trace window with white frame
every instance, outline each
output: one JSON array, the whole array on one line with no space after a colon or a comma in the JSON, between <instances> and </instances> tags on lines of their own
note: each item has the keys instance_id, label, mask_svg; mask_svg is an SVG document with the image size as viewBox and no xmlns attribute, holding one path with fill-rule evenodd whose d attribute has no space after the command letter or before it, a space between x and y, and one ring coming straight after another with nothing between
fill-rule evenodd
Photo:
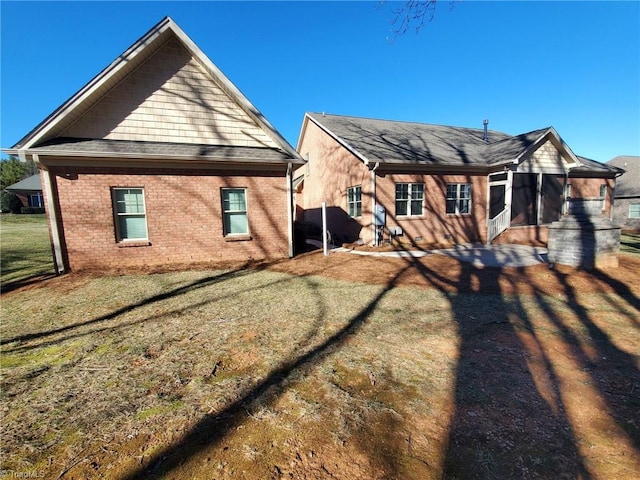
<instances>
[{"instance_id":1,"label":"window with white frame","mask_svg":"<svg viewBox=\"0 0 640 480\"><path fill-rule=\"evenodd\" d=\"M396 214L398 216L420 216L423 212L424 188L424 184L414 183L396 183L396 198L395 202Z\"/></svg>"},{"instance_id":2,"label":"window with white frame","mask_svg":"<svg viewBox=\"0 0 640 480\"><path fill-rule=\"evenodd\" d=\"M146 240L148 237L145 205L143 188L112 188L112 194L113 206L116 230L116 237L118 241L139 240Z\"/></svg>"},{"instance_id":3,"label":"window with white frame","mask_svg":"<svg viewBox=\"0 0 640 480\"><path fill-rule=\"evenodd\" d=\"M34 194L30 194L28 197L28 203L30 207L44 208L43 196L41 192L38 192Z\"/></svg>"},{"instance_id":4,"label":"window with white frame","mask_svg":"<svg viewBox=\"0 0 640 480\"><path fill-rule=\"evenodd\" d=\"M227 188L222 189L224 236L235 235L245 235L249 234L246 188Z\"/></svg>"},{"instance_id":5,"label":"window with white frame","mask_svg":"<svg viewBox=\"0 0 640 480\"><path fill-rule=\"evenodd\" d=\"M446 214L456 214L458 215L471 213L471 184L465 183L459 183L455 184L447 184L446 189Z\"/></svg>"},{"instance_id":6,"label":"window with white frame","mask_svg":"<svg viewBox=\"0 0 640 480\"><path fill-rule=\"evenodd\" d=\"M628 218L640 218L640 204L630 204L629 207L629 211Z\"/></svg>"},{"instance_id":7,"label":"window with white frame","mask_svg":"<svg viewBox=\"0 0 640 480\"><path fill-rule=\"evenodd\" d=\"M362 201L361 186L354 186L347 189L347 209L349 217L358 217L362 216Z\"/></svg>"}]
</instances>

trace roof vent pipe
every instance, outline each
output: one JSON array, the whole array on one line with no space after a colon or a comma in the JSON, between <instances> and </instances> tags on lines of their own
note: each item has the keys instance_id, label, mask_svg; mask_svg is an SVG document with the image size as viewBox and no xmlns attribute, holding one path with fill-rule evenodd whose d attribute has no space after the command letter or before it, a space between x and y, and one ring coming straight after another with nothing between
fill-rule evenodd
<instances>
[{"instance_id":1,"label":"roof vent pipe","mask_svg":"<svg viewBox=\"0 0 640 480\"><path fill-rule=\"evenodd\" d=\"M483 136L483 140L484 142L488 142L488 125L489 121L490 120L487 119L483 120L484 131Z\"/></svg>"}]
</instances>

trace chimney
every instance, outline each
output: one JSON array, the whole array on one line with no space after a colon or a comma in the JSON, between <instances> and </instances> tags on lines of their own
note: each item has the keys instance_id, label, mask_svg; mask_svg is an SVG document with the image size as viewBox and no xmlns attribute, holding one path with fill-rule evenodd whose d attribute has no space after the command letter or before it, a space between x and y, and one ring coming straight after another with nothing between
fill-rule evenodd
<instances>
[{"instance_id":1,"label":"chimney","mask_svg":"<svg viewBox=\"0 0 640 480\"><path fill-rule=\"evenodd\" d=\"M483 120L484 131L483 136L483 140L484 142L488 142L488 125L489 121L490 120L487 119Z\"/></svg>"}]
</instances>

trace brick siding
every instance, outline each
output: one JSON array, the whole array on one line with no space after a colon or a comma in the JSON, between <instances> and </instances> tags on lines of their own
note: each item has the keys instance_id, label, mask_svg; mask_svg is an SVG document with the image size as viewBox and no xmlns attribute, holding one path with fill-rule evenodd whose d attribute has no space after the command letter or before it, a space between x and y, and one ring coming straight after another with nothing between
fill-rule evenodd
<instances>
[{"instance_id":1,"label":"brick siding","mask_svg":"<svg viewBox=\"0 0 640 480\"><path fill-rule=\"evenodd\" d=\"M196 171L88 168L76 169L68 167L63 170L52 168L58 191L65 242L70 270L195 263L217 261L288 257L288 244L286 182L284 173L269 173L241 172L230 175L224 172ZM112 187L142 187L144 191L149 242L126 247L116 241L111 192ZM250 239L239 241L228 241L223 234L221 190L225 187L246 187Z\"/></svg>"}]
</instances>

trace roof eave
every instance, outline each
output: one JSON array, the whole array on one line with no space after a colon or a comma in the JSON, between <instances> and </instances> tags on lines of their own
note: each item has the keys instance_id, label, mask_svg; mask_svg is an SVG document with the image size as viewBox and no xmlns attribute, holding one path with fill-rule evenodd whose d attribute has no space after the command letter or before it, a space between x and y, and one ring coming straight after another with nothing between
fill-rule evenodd
<instances>
[{"instance_id":1,"label":"roof eave","mask_svg":"<svg viewBox=\"0 0 640 480\"><path fill-rule=\"evenodd\" d=\"M108 159L113 161L134 160L138 160L160 162L188 162L219 163L223 162L250 165L266 165L283 166L291 164L300 166L305 163L297 158L290 158L279 160L258 160L254 157L235 157L231 159L220 156L200 156L167 154L124 152L117 153L100 151L86 152L67 150L49 150L39 148L23 150L25 155L41 159L45 157L61 159L62 158L70 158L77 159L81 158L104 159ZM8 154L9 150L3 150Z\"/></svg>"}]
</instances>

